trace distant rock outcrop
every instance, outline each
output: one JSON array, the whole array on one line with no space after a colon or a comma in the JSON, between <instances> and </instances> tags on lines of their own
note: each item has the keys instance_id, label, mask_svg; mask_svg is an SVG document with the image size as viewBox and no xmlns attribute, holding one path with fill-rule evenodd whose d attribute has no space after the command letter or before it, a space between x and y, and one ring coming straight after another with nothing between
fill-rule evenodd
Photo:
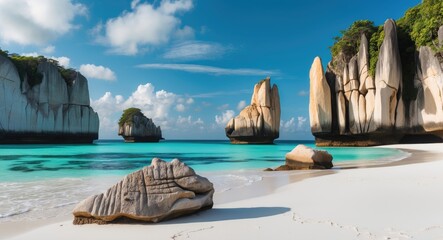
<instances>
[{"instance_id":1,"label":"distant rock outcrop","mask_svg":"<svg viewBox=\"0 0 443 240\"><path fill-rule=\"evenodd\" d=\"M46 59L40 59L37 63L36 72L43 78L32 86L28 83L29 76L25 73L20 74L17 68L8 57L0 55L0 143L89 143L98 138L99 120L97 113L90 107L89 93L87 80L80 73L72 71L72 76L69 82L63 78L57 65Z\"/></svg>"},{"instance_id":2,"label":"distant rock outcrop","mask_svg":"<svg viewBox=\"0 0 443 240\"><path fill-rule=\"evenodd\" d=\"M251 101L251 104L242 110L239 115L229 121L225 129L226 134L232 143L239 144L249 144L247 143L262 144L273 143L274 139L279 138L280 118L281 111L278 87L274 84L271 89L270 78L268 77L255 85Z\"/></svg>"},{"instance_id":3,"label":"distant rock outcrop","mask_svg":"<svg viewBox=\"0 0 443 240\"><path fill-rule=\"evenodd\" d=\"M396 23L389 18L384 25L384 39L379 51L378 59L375 70L375 80L369 73L369 47L367 37L362 34L358 53L341 67L336 65L334 70L328 63L328 70L324 76L320 59L315 59L310 72L311 90L310 112L312 133L316 138L316 145L355 146L363 146L407 142L418 142L443 141L443 67L436 54L430 47L424 46L420 47L416 54L415 74L413 87L416 94L405 99L403 92L405 83L398 40ZM440 27L441 36L443 31Z\"/></svg>"},{"instance_id":4,"label":"distant rock outcrop","mask_svg":"<svg viewBox=\"0 0 443 240\"><path fill-rule=\"evenodd\" d=\"M74 220L74 224L88 224L93 223L104 224L118 221L121 219L128 219L138 221L157 222L202 210L212 208L214 191L213 184L207 179L196 174L193 169L176 159L169 163L156 158L154 158L149 166L125 176L123 180L110 188L104 193L88 197L77 205L73 210Z\"/></svg>"},{"instance_id":5,"label":"distant rock outcrop","mask_svg":"<svg viewBox=\"0 0 443 240\"><path fill-rule=\"evenodd\" d=\"M142 113L140 109L136 108L130 108L125 110L119 122L119 130L118 135L122 136L125 140L125 142L158 142L162 139L162 134L160 126L157 127L153 122L152 119L148 118Z\"/></svg>"}]
</instances>

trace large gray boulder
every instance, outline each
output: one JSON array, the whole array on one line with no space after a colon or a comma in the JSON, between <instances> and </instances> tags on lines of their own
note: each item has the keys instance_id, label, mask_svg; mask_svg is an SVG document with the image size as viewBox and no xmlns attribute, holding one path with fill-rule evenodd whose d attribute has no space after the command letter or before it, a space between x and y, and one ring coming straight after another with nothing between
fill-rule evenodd
<instances>
[{"instance_id":1,"label":"large gray boulder","mask_svg":"<svg viewBox=\"0 0 443 240\"><path fill-rule=\"evenodd\" d=\"M279 94L277 85L274 84L271 89L270 77L262 80L255 85L253 94L251 100L251 104L243 109L240 114L228 122L225 128L226 136L230 139L231 143L237 144L258 143L273 143L274 139L279 138L280 118L281 112Z\"/></svg>"},{"instance_id":2,"label":"large gray boulder","mask_svg":"<svg viewBox=\"0 0 443 240\"><path fill-rule=\"evenodd\" d=\"M156 126L152 120L153 119L147 118L140 110L134 114L131 114L128 119L123 122L119 127L118 135L122 136L125 140L125 142L158 142L162 139L162 132L160 126Z\"/></svg>"},{"instance_id":3,"label":"large gray boulder","mask_svg":"<svg viewBox=\"0 0 443 240\"><path fill-rule=\"evenodd\" d=\"M213 197L214 191L213 184L207 179L196 174L193 169L176 159L169 163L155 157L149 166L125 176L122 181L113 186L103 193L89 197L79 203L73 210L74 220L74 224L86 224L95 223L102 224L114 222L123 219L151 222L157 222L213 207Z\"/></svg>"}]
</instances>

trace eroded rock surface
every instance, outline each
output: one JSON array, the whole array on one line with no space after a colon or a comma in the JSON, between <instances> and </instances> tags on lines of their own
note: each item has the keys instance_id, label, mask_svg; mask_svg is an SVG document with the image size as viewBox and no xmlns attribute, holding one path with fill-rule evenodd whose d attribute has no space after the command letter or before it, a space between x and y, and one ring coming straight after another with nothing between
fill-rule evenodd
<instances>
[{"instance_id":1,"label":"eroded rock surface","mask_svg":"<svg viewBox=\"0 0 443 240\"><path fill-rule=\"evenodd\" d=\"M196 174L193 169L176 159L169 163L157 158L153 158L151 165L128 175L121 181L103 193L89 197L78 204L73 210L74 220L74 224L85 224L94 223L103 224L126 219L138 221L157 222L209 208L212 208L214 191L213 184L207 179Z\"/></svg>"},{"instance_id":2,"label":"eroded rock surface","mask_svg":"<svg viewBox=\"0 0 443 240\"><path fill-rule=\"evenodd\" d=\"M88 86L87 81L80 73L76 72L72 82L68 84L61 75L57 66L47 61L43 61L39 63L37 71L43 75L41 83L31 87L27 81L27 77L22 81L14 64L6 57L0 55L0 143L88 143L98 138L99 120L97 113L90 107Z\"/></svg>"},{"instance_id":3,"label":"eroded rock surface","mask_svg":"<svg viewBox=\"0 0 443 240\"><path fill-rule=\"evenodd\" d=\"M147 118L143 113L139 112L133 115L132 115L130 120L126 122L119 126L119 130L118 134L124 138L126 142L157 142L162 139L162 134L160 126L156 126L152 120L153 119Z\"/></svg>"},{"instance_id":4,"label":"eroded rock surface","mask_svg":"<svg viewBox=\"0 0 443 240\"><path fill-rule=\"evenodd\" d=\"M331 130L332 119L331 100L331 91L329 86L326 80L321 60L319 57L316 57L311 67L310 72L310 99L309 103L310 123L312 133L317 133L330 132ZM344 85L347 85L346 81Z\"/></svg>"},{"instance_id":5,"label":"eroded rock surface","mask_svg":"<svg viewBox=\"0 0 443 240\"><path fill-rule=\"evenodd\" d=\"M274 170L279 171L294 170L315 169L329 169L333 167L333 162L332 164L333 156L326 151L313 149L302 144L299 144L290 152L285 155L286 160L286 164L279 167Z\"/></svg>"},{"instance_id":6,"label":"eroded rock surface","mask_svg":"<svg viewBox=\"0 0 443 240\"><path fill-rule=\"evenodd\" d=\"M271 87L270 78L266 78L255 85L253 94L251 100L251 104L242 110L239 115L229 121L225 129L226 134L233 143L245 144L250 143L272 143L275 139L279 137L280 119L281 110L280 107L280 102L278 88L275 84Z\"/></svg>"},{"instance_id":7,"label":"eroded rock surface","mask_svg":"<svg viewBox=\"0 0 443 240\"><path fill-rule=\"evenodd\" d=\"M311 90L310 113L312 134L316 137L316 144L320 146L363 146L398 143L403 142L428 142L443 141L443 63L437 54L429 47L420 47L416 53L416 68L413 86L417 96L410 96L405 100L403 96L403 72L397 36L397 28L394 20L388 19L384 25L384 39L380 49L375 71L375 79L370 75L369 48L367 36L362 34L358 53L352 57L346 58L340 53L328 64L326 75L323 75L322 63L316 58L310 72ZM329 102L328 90L333 98ZM327 76L329 85L324 81ZM439 28L442 35L443 28Z\"/></svg>"}]
</instances>

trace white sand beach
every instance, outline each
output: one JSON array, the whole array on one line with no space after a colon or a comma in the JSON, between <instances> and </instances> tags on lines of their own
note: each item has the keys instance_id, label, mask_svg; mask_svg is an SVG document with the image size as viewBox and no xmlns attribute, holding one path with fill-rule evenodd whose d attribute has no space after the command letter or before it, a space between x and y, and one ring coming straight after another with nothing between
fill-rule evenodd
<instances>
[{"instance_id":1,"label":"white sand beach","mask_svg":"<svg viewBox=\"0 0 443 240\"><path fill-rule=\"evenodd\" d=\"M72 225L72 216L65 216L59 219L31 222L0 223L0 239L61 239L65 240L92 239L237 239L443 239L443 190L443 144L417 144L384 146L398 148L412 153L411 157L395 163L373 167L338 169L323 171L304 171L309 177L281 172L275 173L263 173L263 180L242 189L236 189L224 192L215 196L213 209L196 214L157 224L132 224L88 225L76 226ZM240 194L243 198L235 198Z\"/></svg>"}]
</instances>

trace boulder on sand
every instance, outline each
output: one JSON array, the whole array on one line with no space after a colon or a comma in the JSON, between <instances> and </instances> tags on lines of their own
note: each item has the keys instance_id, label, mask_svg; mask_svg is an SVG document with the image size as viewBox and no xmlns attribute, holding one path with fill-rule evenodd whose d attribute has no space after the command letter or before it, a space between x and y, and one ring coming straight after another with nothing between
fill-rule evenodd
<instances>
[{"instance_id":1,"label":"boulder on sand","mask_svg":"<svg viewBox=\"0 0 443 240\"><path fill-rule=\"evenodd\" d=\"M313 149L304 145L300 144L294 148L291 152L287 153L285 157L286 159L286 165L291 169L329 169L333 167L332 161L333 157L326 151Z\"/></svg>"},{"instance_id":2,"label":"boulder on sand","mask_svg":"<svg viewBox=\"0 0 443 240\"><path fill-rule=\"evenodd\" d=\"M131 220L151 222L157 222L209 208L212 208L214 191L213 184L207 179L196 174L193 169L176 159L169 163L157 158L153 158L151 165L128 175L121 181L110 188L104 193L88 197L77 205L73 210L74 220L75 225L95 223L100 224L112 223L121 220Z\"/></svg>"}]
</instances>

